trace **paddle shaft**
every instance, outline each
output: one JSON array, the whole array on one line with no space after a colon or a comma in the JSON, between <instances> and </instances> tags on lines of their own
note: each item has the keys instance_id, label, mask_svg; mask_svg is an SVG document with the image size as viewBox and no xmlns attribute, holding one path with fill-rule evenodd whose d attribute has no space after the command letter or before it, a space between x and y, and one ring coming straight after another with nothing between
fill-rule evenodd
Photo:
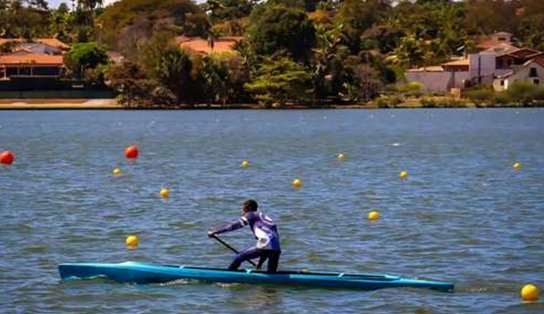
<instances>
[{"instance_id":1,"label":"paddle shaft","mask_svg":"<svg viewBox=\"0 0 544 314\"><path fill-rule=\"evenodd\" d=\"M239 251L238 251L227 243L215 235L211 236L227 248L234 252L234 253L239 254ZM254 266L256 266L258 265L253 262L254 261L248 260L247 261Z\"/></svg>"}]
</instances>

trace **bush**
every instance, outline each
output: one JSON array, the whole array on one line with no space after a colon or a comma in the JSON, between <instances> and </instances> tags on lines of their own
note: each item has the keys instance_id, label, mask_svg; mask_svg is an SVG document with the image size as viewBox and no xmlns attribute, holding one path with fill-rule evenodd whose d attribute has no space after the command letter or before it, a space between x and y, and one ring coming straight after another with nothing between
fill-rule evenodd
<instances>
[{"instance_id":1,"label":"bush","mask_svg":"<svg viewBox=\"0 0 544 314\"><path fill-rule=\"evenodd\" d=\"M457 100L451 97L425 97L421 99L421 104L423 108L447 108L466 107L466 104L459 100Z\"/></svg>"},{"instance_id":2,"label":"bush","mask_svg":"<svg viewBox=\"0 0 544 314\"><path fill-rule=\"evenodd\" d=\"M393 108L402 103L402 99L400 97L396 96L382 96L378 98L372 103L378 108Z\"/></svg>"},{"instance_id":3,"label":"bush","mask_svg":"<svg viewBox=\"0 0 544 314\"><path fill-rule=\"evenodd\" d=\"M496 93L494 96L494 102L497 104L505 105L510 103L510 99L507 94L504 93L506 92L499 92L501 93Z\"/></svg>"},{"instance_id":4,"label":"bush","mask_svg":"<svg viewBox=\"0 0 544 314\"><path fill-rule=\"evenodd\" d=\"M434 98L426 97L425 97L421 99L421 104L423 108L435 108L437 107L437 103Z\"/></svg>"},{"instance_id":5,"label":"bush","mask_svg":"<svg viewBox=\"0 0 544 314\"><path fill-rule=\"evenodd\" d=\"M399 92L401 92L408 96L413 96L418 98L421 97L422 93L421 91L422 87L421 83L414 81L412 81L398 88Z\"/></svg>"},{"instance_id":6,"label":"bush","mask_svg":"<svg viewBox=\"0 0 544 314\"><path fill-rule=\"evenodd\" d=\"M477 89L466 91L465 96L469 99L478 107L480 107L493 104L495 100L495 94L492 90L485 88L479 88L481 89Z\"/></svg>"},{"instance_id":7,"label":"bush","mask_svg":"<svg viewBox=\"0 0 544 314\"><path fill-rule=\"evenodd\" d=\"M509 99L513 102L518 103L522 105L527 106L531 105L535 100L539 99L543 99L544 91L543 93L542 88L529 82L515 81L505 92Z\"/></svg>"}]
</instances>

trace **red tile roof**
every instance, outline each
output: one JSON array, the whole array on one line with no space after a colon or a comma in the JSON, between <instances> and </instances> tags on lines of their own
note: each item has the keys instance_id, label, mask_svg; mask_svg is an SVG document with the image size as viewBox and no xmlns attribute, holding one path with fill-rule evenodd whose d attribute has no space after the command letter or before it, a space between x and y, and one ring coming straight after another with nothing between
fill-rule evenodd
<instances>
[{"instance_id":1,"label":"red tile roof","mask_svg":"<svg viewBox=\"0 0 544 314\"><path fill-rule=\"evenodd\" d=\"M544 67L544 52L537 54L531 56L531 60L532 60L543 67Z\"/></svg>"},{"instance_id":2,"label":"red tile roof","mask_svg":"<svg viewBox=\"0 0 544 314\"><path fill-rule=\"evenodd\" d=\"M56 38L38 38L32 41L34 42L41 43L49 46L61 49L66 50L70 49L70 46L62 42ZM4 44L5 43L13 41L21 43L23 42L27 42L27 40L22 38L0 38L0 45Z\"/></svg>"},{"instance_id":3,"label":"red tile roof","mask_svg":"<svg viewBox=\"0 0 544 314\"><path fill-rule=\"evenodd\" d=\"M499 55L506 54L510 54L514 52L519 50L520 48L508 43L501 43L493 46L483 51L486 52L491 52Z\"/></svg>"},{"instance_id":4,"label":"red tile roof","mask_svg":"<svg viewBox=\"0 0 544 314\"><path fill-rule=\"evenodd\" d=\"M497 32L491 35L481 37L476 39L476 47L482 50L487 50L499 44L505 43L507 44L511 44L512 34L505 32Z\"/></svg>"},{"instance_id":5,"label":"red tile roof","mask_svg":"<svg viewBox=\"0 0 544 314\"><path fill-rule=\"evenodd\" d=\"M41 43L57 48L61 49L66 50L70 49L70 46L64 43L58 39L56 38L40 38L36 39L36 42Z\"/></svg>"},{"instance_id":6,"label":"red tile roof","mask_svg":"<svg viewBox=\"0 0 544 314\"><path fill-rule=\"evenodd\" d=\"M0 56L0 65L4 66L9 65L15 65L28 64L46 66L60 66L58 67L64 66L63 56L57 55L35 54L31 54L27 55L21 55L23 56L15 55L4 55Z\"/></svg>"},{"instance_id":7,"label":"red tile roof","mask_svg":"<svg viewBox=\"0 0 544 314\"><path fill-rule=\"evenodd\" d=\"M540 51L529 48L519 48L521 49L512 52L509 54L520 58L525 58L535 54L539 53Z\"/></svg>"}]
</instances>

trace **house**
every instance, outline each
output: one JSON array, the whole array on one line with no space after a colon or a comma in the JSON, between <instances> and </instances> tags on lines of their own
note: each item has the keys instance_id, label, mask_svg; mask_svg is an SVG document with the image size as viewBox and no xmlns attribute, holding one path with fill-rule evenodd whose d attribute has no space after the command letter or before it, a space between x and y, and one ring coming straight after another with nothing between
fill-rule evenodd
<instances>
[{"instance_id":1,"label":"house","mask_svg":"<svg viewBox=\"0 0 544 314\"><path fill-rule=\"evenodd\" d=\"M444 93L449 91L454 88L461 88L477 85L483 85L492 86L497 90L503 90L508 88L508 82L512 80L507 78L514 75L515 81L525 77L529 80L532 79L524 74L515 75L519 71L524 70L529 61L534 60L537 64L544 65L544 53L528 48L521 48L517 47L512 44L512 37L510 33L501 32L493 35L491 39L484 42L480 42L479 47L486 48L477 54L470 54L464 59L454 60L444 63L439 66L427 67L416 69L411 69L406 72L406 80L420 83L423 91L435 93ZM506 84L501 86L502 80ZM496 78L503 78L497 81ZM490 43L495 45L489 46Z\"/></svg>"},{"instance_id":2,"label":"house","mask_svg":"<svg viewBox=\"0 0 544 314\"><path fill-rule=\"evenodd\" d=\"M486 50L501 44L507 44L511 45L514 44L513 38L513 34L506 32L497 32L489 36L483 37L477 39L476 47L480 50Z\"/></svg>"},{"instance_id":3,"label":"house","mask_svg":"<svg viewBox=\"0 0 544 314\"><path fill-rule=\"evenodd\" d=\"M214 53L229 52L233 52L235 44L240 41L243 37L233 36L228 36L216 38L212 37L206 40L199 37L188 37L182 36L177 38L177 41L180 47L180 48L189 50L198 54L207 55Z\"/></svg>"},{"instance_id":4,"label":"house","mask_svg":"<svg viewBox=\"0 0 544 314\"><path fill-rule=\"evenodd\" d=\"M514 82L518 81L522 81L529 82L536 85L544 86L544 66L540 63L544 63L536 60L529 60L524 64L520 67L514 68L507 73L502 75L497 76L493 82L493 87L495 91L500 91L507 90Z\"/></svg>"},{"instance_id":5,"label":"house","mask_svg":"<svg viewBox=\"0 0 544 314\"><path fill-rule=\"evenodd\" d=\"M461 89L472 84L492 84L493 79L496 71L496 61L494 53L481 53L479 54L471 54L465 59L454 60L449 62L444 63L438 66L427 67L416 69L411 69L406 72L406 80L410 82L417 82L421 85L424 92L437 93L444 93L449 91L454 88Z\"/></svg>"},{"instance_id":6,"label":"house","mask_svg":"<svg viewBox=\"0 0 544 314\"><path fill-rule=\"evenodd\" d=\"M0 55L0 80L6 81L15 78L58 78L63 74L65 69L63 57L62 55L32 54L27 54L23 55Z\"/></svg>"},{"instance_id":7,"label":"house","mask_svg":"<svg viewBox=\"0 0 544 314\"><path fill-rule=\"evenodd\" d=\"M39 38L32 42L29 42L24 39L18 38L0 38L0 46L11 43L9 46L5 47L9 52L0 55L0 81L8 81L16 79L20 82L23 80L33 79L38 79L43 80L60 78L64 74L65 68L63 54L71 47L54 38ZM29 80L27 84L33 84L33 80Z\"/></svg>"},{"instance_id":8,"label":"house","mask_svg":"<svg viewBox=\"0 0 544 314\"><path fill-rule=\"evenodd\" d=\"M41 53L46 54L62 54L70 49L68 45L55 38L39 38L31 42L21 38L0 38L0 46L9 43L13 43L13 48L12 52L19 50L28 50L34 53L39 54Z\"/></svg>"}]
</instances>

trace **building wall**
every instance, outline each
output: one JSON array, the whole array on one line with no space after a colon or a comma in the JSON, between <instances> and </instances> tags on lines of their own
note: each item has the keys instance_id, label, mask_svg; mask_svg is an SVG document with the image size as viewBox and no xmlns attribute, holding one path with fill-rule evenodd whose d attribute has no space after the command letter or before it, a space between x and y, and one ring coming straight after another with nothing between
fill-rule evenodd
<instances>
[{"instance_id":1,"label":"building wall","mask_svg":"<svg viewBox=\"0 0 544 314\"><path fill-rule=\"evenodd\" d=\"M476 83L483 82L484 78L494 77L493 76L496 72L495 68L496 64L496 55L493 53L482 53L478 54L471 54L468 56L469 60L470 78ZM488 83L491 84L491 82Z\"/></svg>"},{"instance_id":2,"label":"building wall","mask_svg":"<svg viewBox=\"0 0 544 314\"><path fill-rule=\"evenodd\" d=\"M506 89L517 81L523 81L535 84L536 85L544 86L544 67L535 62L531 62L525 66L517 72L507 77L503 78L499 78L495 79L493 83L493 87L495 91L502 91ZM536 69L536 76L534 77L530 76L532 68Z\"/></svg>"},{"instance_id":3,"label":"building wall","mask_svg":"<svg viewBox=\"0 0 544 314\"><path fill-rule=\"evenodd\" d=\"M463 87L465 81L469 80L470 76L469 72L406 72L406 79L411 82L414 81L421 83L423 93L424 92L437 93L441 93L448 92L452 88L459 88Z\"/></svg>"}]
</instances>

